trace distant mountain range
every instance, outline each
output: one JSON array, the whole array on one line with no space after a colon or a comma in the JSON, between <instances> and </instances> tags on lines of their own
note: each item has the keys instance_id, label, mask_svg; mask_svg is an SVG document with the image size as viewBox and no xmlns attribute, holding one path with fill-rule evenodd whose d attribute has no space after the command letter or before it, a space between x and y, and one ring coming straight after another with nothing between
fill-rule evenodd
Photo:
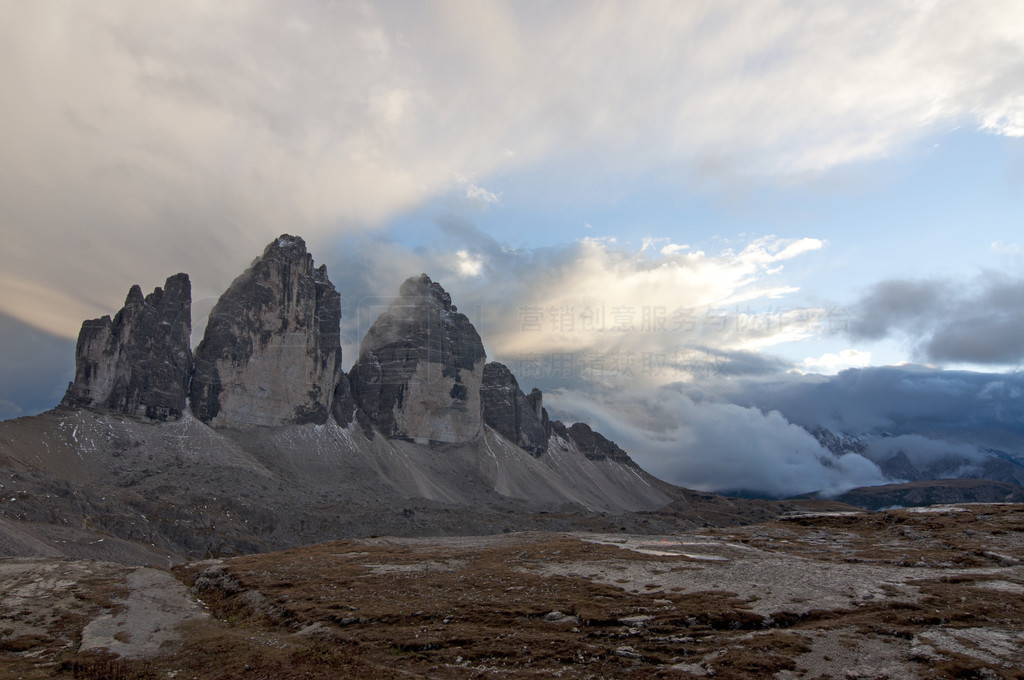
<instances>
[{"instance_id":1,"label":"distant mountain range","mask_svg":"<svg viewBox=\"0 0 1024 680\"><path fill-rule=\"evenodd\" d=\"M837 456L855 453L869 458L895 483L964 478L991 481L1019 485L1024 484L1024 462L1012 454L994 449L986 448L965 452L951 446L940 455L926 457L916 456L899 446L885 447L870 446L879 440L889 439L888 435L852 435L845 433L836 433L820 426L812 429L811 433L822 446Z\"/></svg>"}]
</instances>

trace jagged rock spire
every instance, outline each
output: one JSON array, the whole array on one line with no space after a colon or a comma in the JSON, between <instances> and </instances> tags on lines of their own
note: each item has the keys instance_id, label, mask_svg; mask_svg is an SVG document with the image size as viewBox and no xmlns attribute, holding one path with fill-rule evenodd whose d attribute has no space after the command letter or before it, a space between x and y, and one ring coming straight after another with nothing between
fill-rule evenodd
<instances>
[{"instance_id":1,"label":"jagged rock spire","mask_svg":"<svg viewBox=\"0 0 1024 680\"><path fill-rule=\"evenodd\" d=\"M262 256L231 284L212 309L204 337L195 354L195 368L190 390L191 405L196 417L213 426L234 428L327 422L341 374L340 319L340 296L328 278L325 265L316 268L302 238L284 234L267 246Z\"/></svg>"},{"instance_id":2,"label":"jagged rock spire","mask_svg":"<svg viewBox=\"0 0 1024 680\"><path fill-rule=\"evenodd\" d=\"M547 449L548 433L545 429L546 414L542 406L542 396L540 390L534 389L529 396L525 395L511 371L503 363L491 362L484 366L481 394L484 422L507 439L535 456L541 456Z\"/></svg>"},{"instance_id":3,"label":"jagged rock spire","mask_svg":"<svg viewBox=\"0 0 1024 680\"><path fill-rule=\"evenodd\" d=\"M76 374L62 401L64 406L117 411L133 417L154 420L175 420L184 413L192 358L189 343L191 328L191 284L187 274L179 273L167 279L163 288L158 287L145 298L139 285L131 286L123 308L112 318L108 316L83 322L76 348Z\"/></svg>"}]
</instances>

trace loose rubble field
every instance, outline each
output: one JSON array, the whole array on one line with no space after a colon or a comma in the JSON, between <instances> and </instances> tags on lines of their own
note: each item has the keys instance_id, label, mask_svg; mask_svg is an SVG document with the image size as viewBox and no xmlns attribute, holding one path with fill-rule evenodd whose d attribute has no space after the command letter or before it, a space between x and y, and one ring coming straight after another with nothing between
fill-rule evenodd
<instances>
[{"instance_id":1,"label":"loose rubble field","mask_svg":"<svg viewBox=\"0 0 1024 680\"><path fill-rule=\"evenodd\" d=\"M524 533L472 538L383 538L340 541L281 552L191 563L168 572L96 562L16 559L0 561L0 676L18 678L499 678L544 677L581 678L1024 678L1024 505L967 505L876 513L800 514L741 528L711 529L660 537L619 534Z\"/></svg>"}]
</instances>

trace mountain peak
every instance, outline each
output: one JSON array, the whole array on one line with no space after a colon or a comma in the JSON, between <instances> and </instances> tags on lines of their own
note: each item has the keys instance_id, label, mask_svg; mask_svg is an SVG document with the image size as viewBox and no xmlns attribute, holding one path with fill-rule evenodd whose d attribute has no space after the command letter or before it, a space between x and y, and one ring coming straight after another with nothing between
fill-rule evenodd
<instances>
[{"instance_id":1,"label":"mountain peak","mask_svg":"<svg viewBox=\"0 0 1024 680\"><path fill-rule=\"evenodd\" d=\"M76 374L62 401L64 406L109 410L148 420L176 420L185 411L187 389L192 363L189 341L191 330L191 284L187 274L179 273L167 279L163 288L158 287L148 296L143 297L140 285L131 286L123 308L112 318L108 316L83 322L76 348Z\"/></svg>"},{"instance_id":2,"label":"mountain peak","mask_svg":"<svg viewBox=\"0 0 1024 680\"><path fill-rule=\"evenodd\" d=\"M450 294L437 282L433 282L427 274L423 273L418 276L411 277L402 284L399 291L400 297L413 299L420 298L432 301L446 311L457 311L457 308L453 307Z\"/></svg>"},{"instance_id":3,"label":"mountain peak","mask_svg":"<svg viewBox=\"0 0 1024 680\"><path fill-rule=\"evenodd\" d=\"M352 390L356 404L386 435L419 441L462 442L478 439L483 432L480 390L486 355L479 334L465 315L458 312L444 288L425 274L405 280L400 289L400 294L370 328L361 345L359 359L351 370Z\"/></svg>"},{"instance_id":4,"label":"mountain peak","mask_svg":"<svg viewBox=\"0 0 1024 680\"><path fill-rule=\"evenodd\" d=\"M195 370L190 390L192 407L199 419L209 424L226 427L271 426L311 422L325 423L331 412L334 395L341 376L340 296L327 276L326 267L316 268L302 238L285 234L271 242L247 270L233 282L211 311L206 333L195 354Z\"/></svg>"}]
</instances>

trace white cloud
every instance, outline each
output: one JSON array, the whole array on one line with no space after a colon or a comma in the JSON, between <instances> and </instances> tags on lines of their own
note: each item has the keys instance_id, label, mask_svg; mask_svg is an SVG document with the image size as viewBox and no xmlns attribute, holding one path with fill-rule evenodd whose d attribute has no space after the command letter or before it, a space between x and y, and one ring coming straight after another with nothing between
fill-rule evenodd
<instances>
[{"instance_id":1,"label":"white cloud","mask_svg":"<svg viewBox=\"0 0 1024 680\"><path fill-rule=\"evenodd\" d=\"M777 374L740 376L712 373L707 379L656 388L628 384L612 391L579 384L545 392L545 403L553 416L568 422L583 420L622 446L646 469L676 484L713 491L739 490L781 496L822 489L833 493L856 487L890 482L877 466L900 453L920 469L944 470L944 475L979 474L992 456L988 447L1018 455L1024 429L1024 376L1017 374L988 374L930 369L918 366L848 369L834 376ZM807 430L821 426L861 438L866 447L863 453L837 456L819 446ZM533 386L529 378L518 376L525 389Z\"/></svg>"},{"instance_id":2,"label":"white cloud","mask_svg":"<svg viewBox=\"0 0 1024 680\"><path fill-rule=\"evenodd\" d=\"M808 357L801 362L801 369L806 372L811 372L831 375L848 368L863 368L871 365L872 356L870 352L853 349L846 349L836 353L825 353L818 357Z\"/></svg>"},{"instance_id":3,"label":"white cloud","mask_svg":"<svg viewBox=\"0 0 1024 680\"><path fill-rule=\"evenodd\" d=\"M796 287L778 284L768 265L809 249L795 246L814 239L791 241L771 238L755 241L738 254L728 251L717 256L672 249L653 256L642 248L639 252L617 247L613 240L585 239L554 268L538 274L543 284L521 292L519 315L529 312L542 318L503 324L491 336L491 344L500 355L565 351L628 354L628 360L688 364L692 347L705 344L723 350L761 347L802 337L816 329L818 324L803 311L798 313L770 303L797 291ZM680 377L675 370L666 370L660 379L667 381Z\"/></svg>"},{"instance_id":4,"label":"white cloud","mask_svg":"<svg viewBox=\"0 0 1024 680\"><path fill-rule=\"evenodd\" d=\"M824 242L818 239L812 238L802 238L786 244L784 248L773 255L773 261L779 261L791 259L804 253L820 249L824 246Z\"/></svg>"},{"instance_id":5,"label":"white cloud","mask_svg":"<svg viewBox=\"0 0 1024 680\"><path fill-rule=\"evenodd\" d=\"M975 446L963 443L953 443L916 434L870 439L866 454L873 461L882 462L898 454L904 454L912 464L921 468L943 461L953 461L964 466L964 469L949 470L949 476L953 477L971 474L977 475L988 457Z\"/></svg>"},{"instance_id":6,"label":"white cloud","mask_svg":"<svg viewBox=\"0 0 1024 680\"><path fill-rule=\"evenodd\" d=\"M464 193L464 197L469 201L477 203L486 206L500 203L501 196L500 192L496 193L478 185L474 180L462 173L456 172L454 178L455 184L458 189Z\"/></svg>"},{"instance_id":7,"label":"white cloud","mask_svg":"<svg viewBox=\"0 0 1024 680\"><path fill-rule=\"evenodd\" d=\"M0 232L1 310L72 337L82 317L117 305L131 281L151 287L178 270L191 272L199 294L218 294L254 251L282 231L301 232L315 248L341 230L365 229L448 189L454 175L485 178L557 159L582 182L649 173L798 176L892 153L921 136L959 124L1015 137L1024 131L1024 9L1019 2L861 3L718 2L562 3L544 8L512 2L430 4L419 7L355 2L261 3L140 3L127 0L96 0L86 3L4 2L0 7L5 104L0 115ZM74 304L65 322L40 321L37 312L54 291L70 291ZM473 181L466 197L492 204L502 195Z\"/></svg>"},{"instance_id":8,"label":"white cloud","mask_svg":"<svg viewBox=\"0 0 1024 680\"><path fill-rule=\"evenodd\" d=\"M1003 255L1016 256L1021 254L1020 246L1015 243L1008 243L1001 241L995 241L990 244L990 248L993 253L997 255Z\"/></svg>"},{"instance_id":9,"label":"white cloud","mask_svg":"<svg viewBox=\"0 0 1024 680\"><path fill-rule=\"evenodd\" d=\"M469 184L466 188L466 198L473 200L477 200L489 204L497 204L500 200L500 194L497 194L475 185Z\"/></svg>"},{"instance_id":10,"label":"white cloud","mask_svg":"<svg viewBox=\"0 0 1024 680\"><path fill-rule=\"evenodd\" d=\"M660 253L666 256L670 256L685 252L690 249L690 246L686 244L677 244L669 243L661 248Z\"/></svg>"},{"instance_id":11,"label":"white cloud","mask_svg":"<svg viewBox=\"0 0 1024 680\"><path fill-rule=\"evenodd\" d=\"M981 127L999 134L1012 137L1024 137L1024 96L1018 95L1009 97L1004 101L997 104L988 110L982 117Z\"/></svg>"},{"instance_id":12,"label":"white cloud","mask_svg":"<svg viewBox=\"0 0 1024 680\"><path fill-rule=\"evenodd\" d=\"M713 256L700 251L652 252L651 247L630 248L607 238L586 238L560 248L514 249L462 223L445 224L435 248L406 249L397 244L355 242L343 245L343 252L359 252L359 268L346 259L328 268L348 277L334 282L349 296L390 296L409 272L425 271L445 286L461 309L478 309L474 318L491 358L508 363L514 370L535 359L546 364L572 355L573 376L604 384L663 384L691 378L750 358L737 354L811 336L819 332L827 311L814 308L793 308L786 301L798 288L786 284L776 266L780 256L795 257L812 251L798 246L814 239L760 239L736 252L726 251Z\"/></svg>"},{"instance_id":13,"label":"white cloud","mask_svg":"<svg viewBox=\"0 0 1024 680\"><path fill-rule=\"evenodd\" d=\"M457 265L457 269L460 275L464 277L474 277L479 276L483 267L483 260L475 256L464 250L460 250L456 252Z\"/></svg>"},{"instance_id":14,"label":"white cloud","mask_svg":"<svg viewBox=\"0 0 1024 680\"><path fill-rule=\"evenodd\" d=\"M545 394L545 402L555 414L570 421L584 420L625 448L646 469L666 480L689 488L720 492L739 491L781 497L817 491L839 493L858 486L886 483L885 477L873 462L857 454L837 456L822 448L806 430L791 423L778 413L720 403L698 403L670 389L643 392L626 389L617 391L561 390Z\"/></svg>"}]
</instances>

